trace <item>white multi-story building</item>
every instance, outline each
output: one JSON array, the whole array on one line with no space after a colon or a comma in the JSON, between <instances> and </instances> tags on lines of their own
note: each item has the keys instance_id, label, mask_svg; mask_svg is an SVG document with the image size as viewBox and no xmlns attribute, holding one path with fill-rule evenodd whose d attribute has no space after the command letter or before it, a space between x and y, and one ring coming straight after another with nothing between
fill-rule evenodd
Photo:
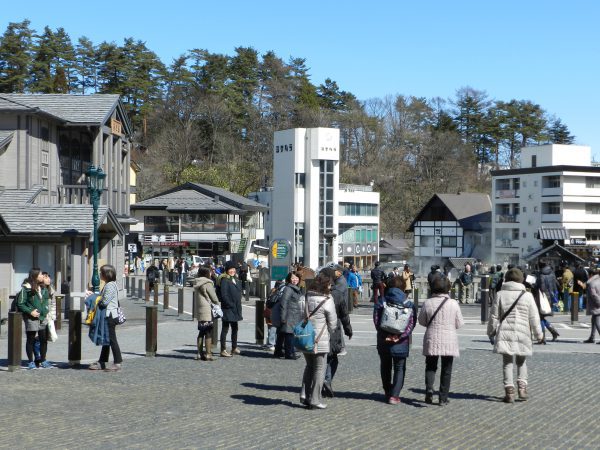
<instances>
[{"instance_id":1,"label":"white multi-story building","mask_svg":"<svg viewBox=\"0 0 600 450\"><path fill-rule=\"evenodd\" d=\"M491 195L493 204L492 249L492 260L499 263L506 262L517 264L525 263L523 258L540 247L538 232L542 228L565 228L571 239L560 244L591 248L600 244L600 167L591 166L591 148L587 146L563 145L552 144L532 147L526 147L521 150L521 167L517 169L499 170L492 171L492 191Z\"/></svg>"},{"instance_id":2,"label":"white multi-story building","mask_svg":"<svg viewBox=\"0 0 600 450\"><path fill-rule=\"evenodd\" d=\"M287 239L293 245L295 261L314 268L320 266L333 255L334 259L353 263L360 267L370 267L378 257L379 215L379 193L373 191L372 186L343 185L339 183L339 130L327 128L296 128L276 132L274 138L273 187L250 195L250 197L268 206L270 210L265 217L265 228L266 240Z\"/></svg>"}]
</instances>

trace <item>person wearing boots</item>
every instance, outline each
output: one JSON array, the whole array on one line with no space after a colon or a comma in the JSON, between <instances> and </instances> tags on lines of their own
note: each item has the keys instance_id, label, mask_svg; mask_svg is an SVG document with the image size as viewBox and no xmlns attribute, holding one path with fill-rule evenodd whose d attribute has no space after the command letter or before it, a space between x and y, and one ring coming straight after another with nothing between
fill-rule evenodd
<instances>
[{"instance_id":1,"label":"person wearing boots","mask_svg":"<svg viewBox=\"0 0 600 450\"><path fill-rule=\"evenodd\" d=\"M242 295L241 282L236 276L236 266L232 261L228 261L225 265L225 274L220 280L220 291L223 314L222 323L222 328L220 336L221 351L220 357L230 357L241 353L238 347L238 322L243 320L241 299ZM231 326L231 353L226 350L226 338Z\"/></svg>"},{"instance_id":2,"label":"person wearing boots","mask_svg":"<svg viewBox=\"0 0 600 450\"><path fill-rule=\"evenodd\" d=\"M526 362L526 357L532 354L532 333L540 343L543 337L539 319L538 309L532 294L527 292L523 283L524 279L523 273L517 267L507 271L501 289L497 294L492 306L487 331L490 340L494 340L494 353L503 354L503 374L505 393L503 400L506 403L513 403L515 399L515 389L513 381L513 366L516 361L517 369L518 396L520 400L528 400L528 395L527 391L528 377Z\"/></svg>"},{"instance_id":3,"label":"person wearing boots","mask_svg":"<svg viewBox=\"0 0 600 450\"><path fill-rule=\"evenodd\" d=\"M212 339L213 321L211 304L220 305L216 292L214 284L211 278L211 269L207 267L200 267L198 270L198 277L194 283L194 289L196 293L196 298L198 325L197 350L196 360L213 361L212 352Z\"/></svg>"},{"instance_id":4,"label":"person wearing boots","mask_svg":"<svg viewBox=\"0 0 600 450\"><path fill-rule=\"evenodd\" d=\"M586 343L595 343L595 333L597 330L600 335L600 268L595 268L592 276L585 285L587 293L586 314L591 316L591 330L590 337L586 340L582 342Z\"/></svg>"},{"instance_id":5,"label":"person wearing boots","mask_svg":"<svg viewBox=\"0 0 600 450\"><path fill-rule=\"evenodd\" d=\"M545 294L552 307L553 303L553 299L558 299L558 293L559 285L552 267L542 262L540 264L541 269L535 286L533 290L538 311L540 310L540 298L541 293ZM553 313L543 315L540 311L540 321L543 338L540 344L546 344L545 335L546 327L552 336L552 342L555 342L560 335L547 319L553 315Z\"/></svg>"}]
</instances>

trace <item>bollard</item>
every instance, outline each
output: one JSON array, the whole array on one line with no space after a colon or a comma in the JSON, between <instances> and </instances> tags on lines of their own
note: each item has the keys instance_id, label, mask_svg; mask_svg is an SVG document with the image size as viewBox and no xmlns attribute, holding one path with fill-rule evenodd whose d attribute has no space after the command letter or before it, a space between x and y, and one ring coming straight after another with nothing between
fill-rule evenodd
<instances>
[{"instance_id":1,"label":"bollard","mask_svg":"<svg viewBox=\"0 0 600 450\"><path fill-rule=\"evenodd\" d=\"M157 350L157 336L158 332L157 323L157 314L158 308L154 305L146 306L146 357L155 357Z\"/></svg>"},{"instance_id":2,"label":"bollard","mask_svg":"<svg viewBox=\"0 0 600 450\"><path fill-rule=\"evenodd\" d=\"M169 308L169 285L165 283L164 286L163 305L163 312L168 310Z\"/></svg>"},{"instance_id":3,"label":"bollard","mask_svg":"<svg viewBox=\"0 0 600 450\"><path fill-rule=\"evenodd\" d=\"M451 299L458 300L457 295L457 290L456 285L453 285L451 289L450 296Z\"/></svg>"},{"instance_id":4,"label":"bollard","mask_svg":"<svg viewBox=\"0 0 600 450\"><path fill-rule=\"evenodd\" d=\"M150 283L147 279L145 282L145 286L144 299L146 303L148 303L150 299Z\"/></svg>"},{"instance_id":5,"label":"bollard","mask_svg":"<svg viewBox=\"0 0 600 450\"><path fill-rule=\"evenodd\" d=\"M413 302L417 311L418 311L419 305L419 291L418 287L415 287L413 291L413 297L414 295Z\"/></svg>"},{"instance_id":6,"label":"bollard","mask_svg":"<svg viewBox=\"0 0 600 450\"><path fill-rule=\"evenodd\" d=\"M577 291L573 291L571 295L571 300L572 298L571 305L571 325L573 325L578 321L579 303L579 294Z\"/></svg>"},{"instance_id":7,"label":"bollard","mask_svg":"<svg viewBox=\"0 0 600 450\"><path fill-rule=\"evenodd\" d=\"M197 293L195 289L192 292L192 320L196 319L197 317Z\"/></svg>"},{"instance_id":8,"label":"bollard","mask_svg":"<svg viewBox=\"0 0 600 450\"><path fill-rule=\"evenodd\" d=\"M131 277L127 276L125 278L125 286L126 296L129 297L131 296L130 287L130 278Z\"/></svg>"},{"instance_id":9,"label":"bollard","mask_svg":"<svg viewBox=\"0 0 600 450\"><path fill-rule=\"evenodd\" d=\"M75 365L79 365L81 360L81 348L82 314L80 310L76 310L72 308L69 312L69 323L68 346L68 355L69 365L73 366Z\"/></svg>"},{"instance_id":10,"label":"bollard","mask_svg":"<svg viewBox=\"0 0 600 450\"><path fill-rule=\"evenodd\" d=\"M245 291L245 300L247 303L250 299L250 286L249 288L250 283L248 283L247 289Z\"/></svg>"},{"instance_id":11,"label":"bollard","mask_svg":"<svg viewBox=\"0 0 600 450\"><path fill-rule=\"evenodd\" d=\"M490 276L482 276L480 285L481 287L480 293L481 309L481 324L487 323L488 319L488 306L489 290L489 286Z\"/></svg>"},{"instance_id":12,"label":"bollard","mask_svg":"<svg viewBox=\"0 0 600 450\"><path fill-rule=\"evenodd\" d=\"M139 280L138 281L138 290L136 298L140 299L140 300L144 298L143 293L143 280L141 279Z\"/></svg>"},{"instance_id":13,"label":"bollard","mask_svg":"<svg viewBox=\"0 0 600 450\"><path fill-rule=\"evenodd\" d=\"M55 295L56 307L56 312L55 329L57 330L61 330L62 324L62 307L64 295Z\"/></svg>"},{"instance_id":14,"label":"bollard","mask_svg":"<svg viewBox=\"0 0 600 450\"><path fill-rule=\"evenodd\" d=\"M266 283L262 283L262 281L259 285L259 299L265 301L266 301L267 295L267 287Z\"/></svg>"},{"instance_id":15,"label":"bollard","mask_svg":"<svg viewBox=\"0 0 600 450\"><path fill-rule=\"evenodd\" d=\"M220 338L219 333L219 321L218 317L213 319L212 340L212 348L208 351L214 352L216 348L220 341L219 338Z\"/></svg>"},{"instance_id":16,"label":"bollard","mask_svg":"<svg viewBox=\"0 0 600 450\"><path fill-rule=\"evenodd\" d=\"M353 301L353 291L351 288L347 288L347 306L348 314L350 314L352 313L354 308Z\"/></svg>"},{"instance_id":17,"label":"bollard","mask_svg":"<svg viewBox=\"0 0 600 450\"><path fill-rule=\"evenodd\" d=\"M184 312L184 290L181 286L178 290L178 315L182 315Z\"/></svg>"},{"instance_id":18,"label":"bollard","mask_svg":"<svg viewBox=\"0 0 600 450\"><path fill-rule=\"evenodd\" d=\"M8 371L13 372L21 368L22 346L22 322L23 324L22 313L12 311L8 313Z\"/></svg>"},{"instance_id":19,"label":"bollard","mask_svg":"<svg viewBox=\"0 0 600 450\"><path fill-rule=\"evenodd\" d=\"M264 326L265 322L264 317L264 312L265 300L257 300L255 304L255 319L256 324L255 335L257 345L264 345Z\"/></svg>"},{"instance_id":20,"label":"bollard","mask_svg":"<svg viewBox=\"0 0 600 450\"><path fill-rule=\"evenodd\" d=\"M157 306L158 306L159 302L159 284L155 282L154 285L153 294L154 292L154 305Z\"/></svg>"}]
</instances>

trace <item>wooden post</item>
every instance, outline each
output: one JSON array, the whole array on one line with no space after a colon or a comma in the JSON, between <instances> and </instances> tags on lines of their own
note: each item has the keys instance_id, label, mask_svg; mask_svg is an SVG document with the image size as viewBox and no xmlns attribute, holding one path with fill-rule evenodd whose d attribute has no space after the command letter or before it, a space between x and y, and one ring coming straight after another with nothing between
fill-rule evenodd
<instances>
[{"instance_id":1,"label":"wooden post","mask_svg":"<svg viewBox=\"0 0 600 450\"><path fill-rule=\"evenodd\" d=\"M157 306L158 306L159 302L159 285L156 281L154 284L153 294L154 292L154 305Z\"/></svg>"},{"instance_id":2,"label":"wooden post","mask_svg":"<svg viewBox=\"0 0 600 450\"><path fill-rule=\"evenodd\" d=\"M197 317L197 293L195 289L193 289L192 292L192 319L196 319Z\"/></svg>"},{"instance_id":3,"label":"wooden post","mask_svg":"<svg viewBox=\"0 0 600 450\"><path fill-rule=\"evenodd\" d=\"M127 276L125 278L125 286L126 296L129 297L131 296L130 287L130 278L131 277Z\"/></svg>"},{"instance_id":4,"label":"wooden post","mask_svg":"<svg viewBox=\"0 0 600 450\"><path fill-rule=\"evenodd\" d=\"M145 282L145 291L144 298L146 303L148 303L150 300L150 283L147 279Z\"/></svg>"},{"instance_id":5,"label":"wooden post","mask_svg":"<svg viewBox=\"0 0 600 450\"><path fill-rule=\"evenodd\" d=\"M212 340L212 349L209 350L213 352L214 352L215 348L219 345L220 338L219 333L219 321L218 317L213 319Z\"/></svg>"},{"instance_id":6,"label":"wooden post","mask_svg":"<svg viewBox=\"0 0 600 450\"><path fill-rule=\"evenodd\" d=\"M481 277L481 284L480 282L481 289L480 293L481 309L481 314L480 316L481 320L481 324L487 323L488 319L488 312L489 304L488 306L489 291L489 287L490 277L485 275Z\"/></svg>"},{"instance_id":7,"label":"wooden post","mask_svg":"<svg viewBox=\"0 0 600 450\"><path fill-rule=\"evenodd\" d=\"M158 309L156 305L146 306L146 357L155 357L157 350L157 336L158 332L157 323L157 313Z\"/></svg>"},{"instance_id":8,"label":"wooden post","mask_svg":"<svg viewBox=\"0 0 600 450\"><path fill-rule=\"evenodd\" d=\"M166 282L164 285L163 302L163 312L168 310L169 308L169 286Z\"/></svg>"},{"instance_id":9,"label":"wooden post","mask_svg":"<svg viewBox=\"0 0 600 450\"><path fill-rule=\"evenodd\" d=\"M264 312L265 300L257 300L255 304L255 319L256 325L255 334L256 344L260 345L264 345L264 326L265 322L264 317Z\"/></svg>"},{"instance_id":10,"label":"wooden post","mask_svg":"<svg viewBox=\"0 0 600 450\"><path fill-rule=\"evenodd\" d=\"M62 324L62 307L64 296L62 295L55 295L56 307L56 312L55 329L57 330L61 330Z\"/></svg>"},{"instance_id":11,"label":"wooden post","mask_svg":"<svg viewBox=\"0 0 600 450\"><path fill-rule=\"evenodd\" d=\"M579 298L579 294L577 291L573 291L571 295L571 325L574 325L577 321L578 323Z\"/></svg>"},{"instance_id":12,"label":"wooden post","mask_svg":"<svg viewBox=\"0 0 600 450\"><path fill-rule=\"evenodd\" d=\"M183 287L180 287L178 290L178 315L180 315L184 314L184 291Z\"/></svg>"},{"instance_id":13,"label":"wooden post","mask_svg":"<svg viewBox=\"0 0 600 450\"><path fill-rule=\"evenodd\" d=\"M21 368L22 346L22 323L23 321L21 312L14 312L12 311L8 313L8 371L13 372Z\"/></svg>"},{"instance_id":14,"label":"wooden post","mask_svg":"<svg viewBox=\"0 0 600 450\"><path fill-rule=\"evenodd\" d=\"M73 308L69 310L69 322L68 355L69 365L73 366L75 365L79 365L81 360L81 336L82 314L80 310L76 310Z\"/></svg>"},{"instance_id":15,"label":"wooden post","mask_svg":"<svg viewBox=\"0 0 600 450\"><path fill-rule=\"evenodd\" d=\"M143 280L141 279L139 280L138 281L138 289L137 298L141 299L140 300L144 298L144 296L143 291L144 293L143 284Z\"/></svg>"}]
</instances>

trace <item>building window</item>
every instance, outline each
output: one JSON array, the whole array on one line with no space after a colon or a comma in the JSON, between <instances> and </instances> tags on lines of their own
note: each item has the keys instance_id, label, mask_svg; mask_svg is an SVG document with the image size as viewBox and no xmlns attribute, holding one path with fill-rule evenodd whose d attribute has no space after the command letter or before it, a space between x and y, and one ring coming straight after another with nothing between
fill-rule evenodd
<instances>
[{"instance_id":1,"label":"building window","mask_svg":"<svg viewBox=\"0 0 600 450\"><path fill-rule=\"evenodd\" d=\"M513 181L513 189L516 191L520 189L520 178L514 178Z\"/></svg>"},{"instance_id":2,"label":"building window","mask_svg":"<svg viewBox=\"0 0 600 450\"><path fill-rule=\"evenodd\" d=\"M542 213L545 214L560 214L560 203L558 202L548 202L542 204Z\"/></svg>"},{"instance_id":3,"label":"building window","mask_svg":"<svg viewBox=\"0 0 600 450\"><path fill-rule=\"evenodd\" d=\"M333 233L333 214L334 180L334 160L320 160L319 165L319 251L320 261L322 265L327 258L325 244L325 234Z\"/></svg>"},{"instance_id":4,"label":"building window","mask_svg":"<svg viewBox=\"0 0 600 450\"><path fill-rule=\"evenodd\" d=\"M536 206L534 206L534 212L538 212L538 207Z\"/></svg>"},{"instance_id":5,"label":"building window","mask_svg":"<svg viewBox=\"0 0 600 450\"><path fill-rule=\"evenodd\" d=\"M527 212L527 209L525 205L522 209L523 214L524 213Z\"/></svg>"},{"instance_id":6,"label":"building window","mask_svg":"<svg viewBox=\"0 0 600 450\"><path fill-rule=\"evenodd\" d=\"M534 180L533 184L534 182L534 187L537 187L538 186L538 182L539 181L535 180Z\"/></svg>"},{"instance_id":7,"label":"building window","mask_svg":"<svg viewBox=\"0 0 600 450\"><path fill-rule=\"evenodd\" d=\"M586 204L586 214L591 214L596 215L600 214L600 204Z\"/></svg>"},{"instance_id":8,"label":"building window","mask_svg":"<svg viewBox=\"0 0 600 450\"><path fill-rule=\"evenodd\" d=\"M295 187L298 188L304 188L305 186L305 173L296 173L295 176Z\"/></svg>"},{"instance_id":9,"label":"building window","mask_svg":"<svg viewBox=\"0 0 600 450\"><path fill-rule=\"evenodd\" d=\"M559 188L561 184L560 181L560 175L555 175L551 176L543 177L543 187L546 188Z\"/></svg>"},{"instance_id":10,"label":"building window","mask_svg":"<svg viewBox=\"0 0 600 450\"><path fill-rule=\"evenodd\" d=\"M600 177L586 177L586 188L600 188Z\"/></svg>"},{"instance_id":11,"label":"building window","mask_svg":"<svg viewBox=\"0 0 600 450\"><path fill-rule=\"evenodd\" d=\"M531 167L533 168L537 167L537 157L536 155L532 155L531 158Z\"/></svg>"},{"instance_id":12,"label":"building window","mask_svg":"<svg viewBox=\"0 0 600 450\"><path fill-rule=\"evenodd\" d=\"M518 228L516 229L512 229L512 239L514 240L518 240L519 238L519 230Z\"/></svg>"},{"instance_id":13,"label":"building window","mask_svg":"<svg viewBox=\"0 0 600 450\"><path fill-rule=\"evenodd\" d=\"M510 188L510 179L499 179L497 180L496 181L496 189L499 190L509 190Z\"/></svg>"},{"instance_id":14,"label":"building window","mask_svg":"<svg viewBox=\"0 0 600 450\"><path fill-rule=\"evenodd\" d=\"M341 202L339 205L339 216L377 216L377 204L370 204L350 203Z\"/></svg>"},{"instance_id":15,"label":"building window","mask_svg":"<svg viewBox=\"0 0 600 450\"><path fill-rule=\"evenodd\" d=\"M527 233L525 232L523 232L522 235L523 238L526 238L527 237Z\"/></svg>"},{"instance_id":16,"label":"building window","mask_svg":"<svg viewBox=\"0 0 600 450\"><path fill-rule=\"evenodd\" d=\"M443 236L442 239L442 247L456 247L457 245L457 240L455 236Z\"/></svg>"},{"instance_id":17,"label":"building window","mask_svg":"<svg viewBox=\"0 0 600 450\"><path fill-rule=\"evenodd\" d=\"M600 230L586 230L585 232L585 236L588 241L599 241L600 239Z\"/></svg>"}]
</instances>

